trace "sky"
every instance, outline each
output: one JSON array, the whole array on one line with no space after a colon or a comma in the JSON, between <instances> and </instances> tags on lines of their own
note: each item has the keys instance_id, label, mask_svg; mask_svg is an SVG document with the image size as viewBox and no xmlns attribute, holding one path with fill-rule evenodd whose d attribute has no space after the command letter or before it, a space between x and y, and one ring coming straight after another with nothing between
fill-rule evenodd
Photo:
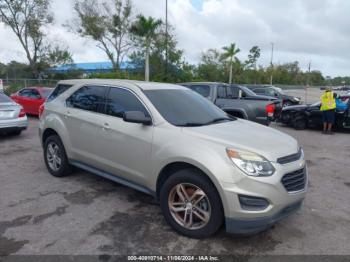
<instances>
[{"instance_id":1,"label":"sky","mask_svg":"<svg viewBox=\"0 0 350 262\"><path fill-rule=\"evenodd\" d=\"M189 62L195 64L200 61L201 53L210 48L220 49L224 46L234 42L241 50L237 57L245 60L251 47L258 44L262 52L258 64L266 66L270 63L271 55L271 43L274 43L274 64L288 62L299 61L302 69L306 70L311 61L311 70L321 70L325 76L350 76L350 21L349 16L350 0L205 0L168 0L169 22L174 26L179 48L184 50L185 59ZM74 18L73 5L73 0L52 0L52 9L55 19L55 23L46 29L49 39L69 48L75 62L88 62L107 61L105 54L96 47L96 43L91 40L84 39L67 31L63 25L68 23ZM0 62L7 62L14 60L25 62L25 55L14 34L2 24L0 24ZM135 14L140 13L149 16L165 19L165 0L132 0Z\"/></svg>"}]
</instances>

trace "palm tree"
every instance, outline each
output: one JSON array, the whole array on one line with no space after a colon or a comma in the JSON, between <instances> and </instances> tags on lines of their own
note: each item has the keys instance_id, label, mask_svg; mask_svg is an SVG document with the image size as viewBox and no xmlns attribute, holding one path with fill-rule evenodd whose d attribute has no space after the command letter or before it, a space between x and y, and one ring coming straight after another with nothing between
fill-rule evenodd
<instances>
[{"instance_id":1,"label":"palm tree","mask_svg":"<svg viewBox=\"0 0 350 262\"><path fill-rule=\"evenodd\" d=\"M224 51L224 52L222 55L222 59L226 60L229 59L230 68L229 75L229 84L232 84L233 65L233 62L236 54L240 52L240 49L238 48L236 48L236 44L234 43L232 43L228 46L226 46L222 48Z\"/></svg>"},{"instance_id":2,"label":"palm tree","mask_svg":"<svg viewBox=\"0 0 350 262\"><path fill-rule=\"evenodd\" d=\"M146 18L146 17L142 15L138 15L136 20L132 25L130 30L132 34L136 35L135 36L140 38L143 42L143 43L145 50L145 80L149 82L149 62L150 48L152 43L157 35L156 31L158 27L162 24L162 20L157 20L152 17L150 17Z\"/></svg>"}]
</instances>

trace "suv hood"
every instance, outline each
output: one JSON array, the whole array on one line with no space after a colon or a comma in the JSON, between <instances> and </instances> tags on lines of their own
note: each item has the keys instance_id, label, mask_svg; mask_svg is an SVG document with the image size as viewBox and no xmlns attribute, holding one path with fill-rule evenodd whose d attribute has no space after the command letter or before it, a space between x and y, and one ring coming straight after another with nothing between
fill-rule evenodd
<instances>
[{"instance_id":1,"label":"suv hood","mask_svg":"<svg viewBox=\"0 0 350 262\"><path fill-rule=\"evenodd\" d=\"M256 153L263 156L270 161L275 162L278 158L297 153L299 148L298 142L290 136L277 130L249 121L240 119L237 120L223 123L197 127L189 127L183 128L183 132L199 139L221 144L225 147L230 147L234 149L240 149Z\"/></svg>"}]
</instances>

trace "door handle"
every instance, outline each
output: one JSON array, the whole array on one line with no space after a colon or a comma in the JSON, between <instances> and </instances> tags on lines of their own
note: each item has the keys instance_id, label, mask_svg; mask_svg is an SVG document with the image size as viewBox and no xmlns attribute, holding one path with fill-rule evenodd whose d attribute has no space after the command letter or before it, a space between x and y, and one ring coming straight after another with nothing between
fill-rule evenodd
<instances>
[{"instance_id":1,"label":"door handle","mask_svg":"<svg viewBox=\"0 0 350 262\"><path fill-rule=\"evenodd\" d=\"M71 114L70 111L67 111L67 112L64 117L67 119L69 117L70 117Z\"/></svg>"},{"instance_id":2,"label":"door handle","mask_svg":"<svg viewBox=\"0 0 350 262\"><path fill-rule=\"evenodd\" d=\"M102 126L103 130L109 130L110 128L109 124L108 123L104 123L103 128Z\"/></svg>"}]
</instances>

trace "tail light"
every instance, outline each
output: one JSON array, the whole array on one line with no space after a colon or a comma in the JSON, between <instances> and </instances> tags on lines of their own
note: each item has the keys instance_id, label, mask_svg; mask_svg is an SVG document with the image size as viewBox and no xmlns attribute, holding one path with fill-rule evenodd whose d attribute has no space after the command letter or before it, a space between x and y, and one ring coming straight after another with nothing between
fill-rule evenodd
<instances>
[{"instance_id":1,"label":"tail light","mask_svg":"<svg viewBox=\"0 0 350 262\"><path fill-rule=\"evenodd\" d=\"M27 114L26 113L22 107L19 114L19 117L23 117Z\"/></svg>"},{"instance_id":2,"label":"tail light","mask_svg":"<svg viewBox=\"0 0 350 262\"><path fill-rule=\"evenodd\" d=\"M269 104L266 106L266 110L268 117L273 117L274 115L275 109L275 105L273 104Z\"/></svg>"},{"instance_id":3,"label":"tail light","mask_svg":"<svg viewBox=\"0 0 350 262\"><path fill-rule=\"evenodd\" d=\"M41 117L43 113L45 108L45 104L42 104L39 108L39 119Z\"/></svg>"}]
</instances>

